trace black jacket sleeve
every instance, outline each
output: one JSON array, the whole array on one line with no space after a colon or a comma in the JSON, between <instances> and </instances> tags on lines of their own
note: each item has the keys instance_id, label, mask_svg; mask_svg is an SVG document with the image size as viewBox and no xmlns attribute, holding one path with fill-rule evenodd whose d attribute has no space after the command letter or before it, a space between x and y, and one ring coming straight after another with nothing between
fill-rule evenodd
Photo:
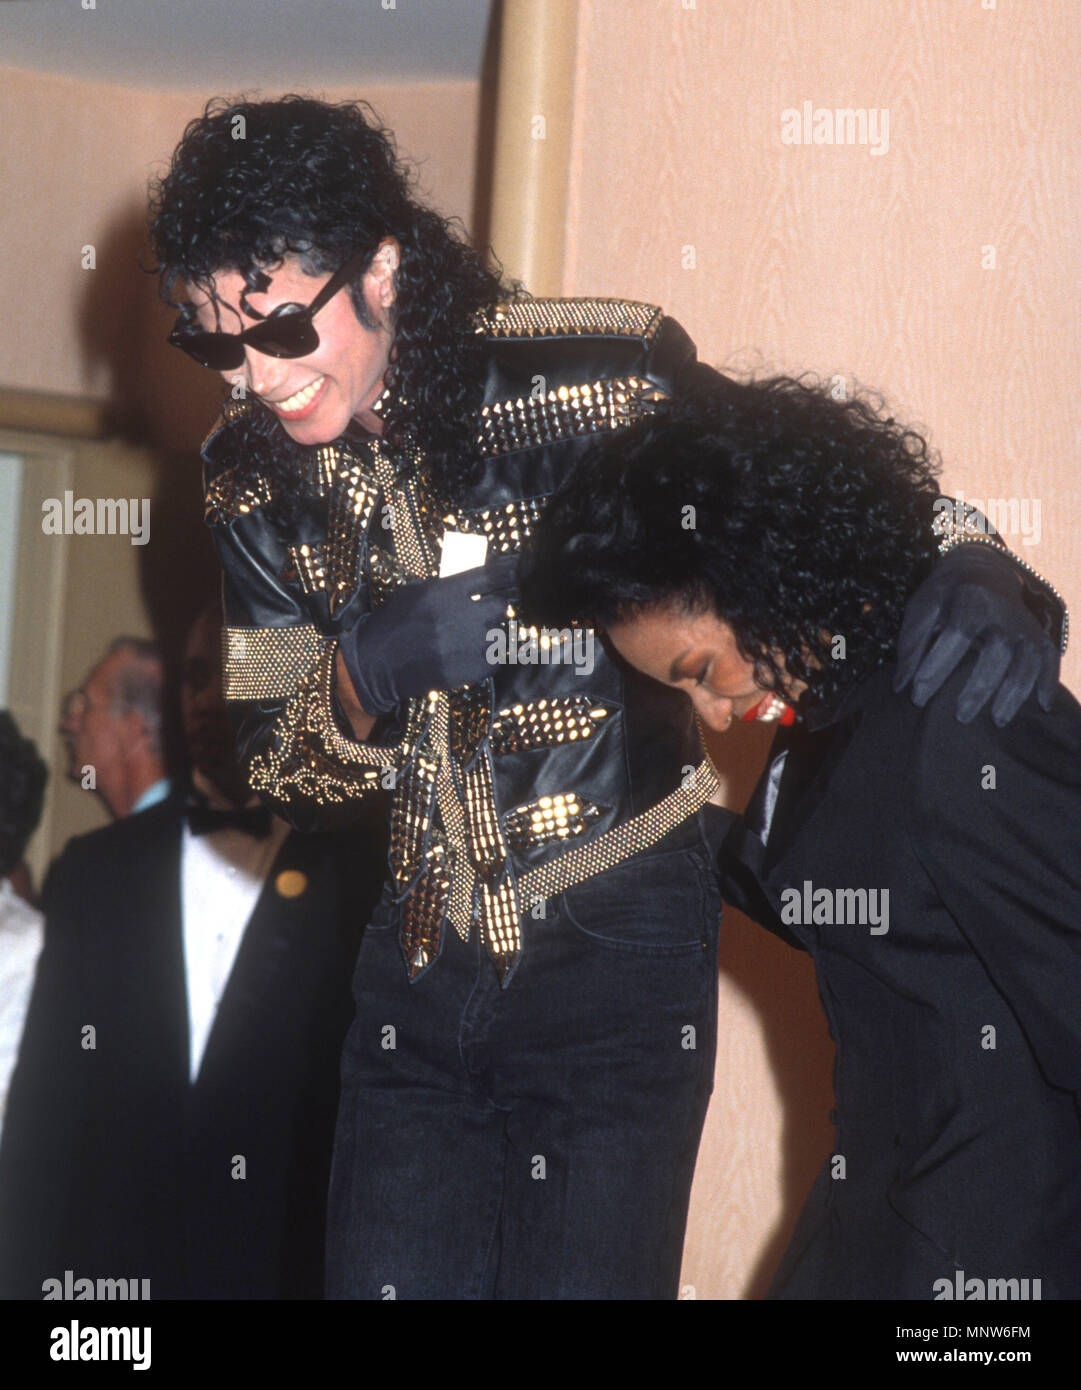
<instances>
[{"instance_id":1,"label":"black jacket sleeve","mask_svg":"<svg viewBox=\"0 0 1081 1390\"><path fill-rule=\"evenodd\" d=\"M931 882L998 989L1008 999L1049 1084L1081 1094L1081 858L1074 810L1081 802L1081 708L1061 685L1050 714L1028 701L1009 725L997 730L985 713L968 725L959 725L939 701L928 708L930 728L915 757L912 789L906 800L910 841Z\"/></svg>"}]
</instances>

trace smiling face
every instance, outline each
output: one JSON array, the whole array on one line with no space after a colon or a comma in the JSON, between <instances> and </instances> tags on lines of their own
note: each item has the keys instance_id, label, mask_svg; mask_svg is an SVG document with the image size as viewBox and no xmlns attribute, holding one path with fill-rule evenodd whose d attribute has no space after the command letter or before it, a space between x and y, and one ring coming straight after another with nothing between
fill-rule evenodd
<instances>
[{"instance_id":1,"label":"smiling face","mask_svg":"<svg viewBox=\"0 0 1081 1390\"><path fill-rule=\"evenodd\" d=\"M706 727L721 733L761 702L766 690L755 682L754 665L741 655L732 628L712 611L689 613L678 606L660 605L642 610L632 618L608 627L609 639L627 663L671 687L687 692ZM787 696L794 701L803 687L797 682L791 682Z\"/></svg>"},{"instance_id":2,"label":"smiling face","mask_svg":"<svg viewBox=\"0 0 1081 1390\"><path fill-rule=\"evenodd\" d=\"M361 285L373 328L366 328L358 319L347 286L334 295L313 317L320 343L312 353L300 358L275 358L245 345L245 365L221 373L229 384L240 380L278 416L285 430L298 444L325 444L339 437L353 418L378 433L381 423L370 408L382 392L393 340L390 313L395 297L394 276L399 260L398 244L389 238L382 243ZM260 322L246 314L240 304L246 281L239 271L223 270L211 279L217 302L196 286L188 285L188 297L195 310L195 319L204 330L237 333ZM266 317L282 305L308 306L332 274L306 275L296 257L290 256L271 275L268 290L247 293L248 304Z\"/></svg>"}]
</instances>

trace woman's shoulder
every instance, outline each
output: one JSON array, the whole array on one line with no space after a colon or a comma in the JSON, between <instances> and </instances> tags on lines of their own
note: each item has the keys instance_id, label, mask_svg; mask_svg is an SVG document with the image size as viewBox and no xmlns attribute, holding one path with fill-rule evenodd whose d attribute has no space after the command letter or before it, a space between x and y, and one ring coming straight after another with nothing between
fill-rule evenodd
<instances>
[{"instance_id":1,"label":"woman's shoulder","mask_svg":"<svg viewBox=\"0 0 1081 1390\"><path fill-rule=\"evenodd\" d=\"M893 664L882 667L865 684L862 715L867 729L890 762L898 782L899 801L917 838L964 824L975 834L976 826L993 823L999 827L1025 820L1066 819L1074 828L1081 819L1081 704L1060 682L1048 710L1043 708L1033 691L1008 723L999 726L992 716L990 703L966 723L957 718L958 703L979 657L971 652L922 707L913 702L910 689L893 691Z\"/></svg>"}]
</instances>

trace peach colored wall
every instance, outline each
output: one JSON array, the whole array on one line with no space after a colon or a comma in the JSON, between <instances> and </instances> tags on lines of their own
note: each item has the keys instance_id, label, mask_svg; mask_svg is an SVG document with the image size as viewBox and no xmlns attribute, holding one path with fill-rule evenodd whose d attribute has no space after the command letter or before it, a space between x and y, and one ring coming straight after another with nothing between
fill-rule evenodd
<instances>
[{"instance_id":1,"label":"peach colored wall","mask_svg":"<svg viewBox=\"0 0 1081 1390\"><path fill-rule=\"evenodd\" d=\"M925 426L945 459L945 483L972 498L1040 499L1042 538L1036 546L1007 541L1080 606L1081 584L1074 558L1081 513L1076 456L1081 434L1081 319L1078 308L1081 129L1074 118L1081 54L1078 6L1003 0L846 0L583 0L580 11L564 293L625 295L660 302L689 328L704 359L720 365L838 373L885 391L898 414ZM776 1225L792 1216L791 1191L809 1181L816 1153L828 1152L828 1050L805 962L733 919L726 934L718 1080L697 1182L683 1277L699 1297L732 1297L758 1287ZM889 150L873 155L868 145L783 144L782 112L812 106L889 111ZM1081 689L1080 643L1063 668L1068 684ZM796 1045L803 1018L816 1030Z\"/></svg>"},{"instance_id":2,"label":"peach colored wall","mask_svg":"<svg viewBox=\"0 0 1081 1390\"><path fill-rule=\"evenodd\" d=\"M1081 586L1072 548L1081 523L1077 452L1081 437L1081 323L1077 258L1081 224L1081 127L1072 116L1081 62L1078 6L1003 0L992 10L973 0L758 0L699 0L692 10L672 0L582 0L565 292L634 294L662 302L693 333L703 358L715 363L838 372L885 390L898 413L927 427L945 462L945 482L973 497L1040 498L1043 538L1037 546L1009 542L1079 606ZM783 145L781 113L808 100L816 106L889 109L889 152L877 157L866 147ZM1068 682L1081 688L1080 644L1065 662ZM682 268L685 246L695 248L694 269ZM982 267L992 247L996 267Z\"/></svg>"}]
</instances>

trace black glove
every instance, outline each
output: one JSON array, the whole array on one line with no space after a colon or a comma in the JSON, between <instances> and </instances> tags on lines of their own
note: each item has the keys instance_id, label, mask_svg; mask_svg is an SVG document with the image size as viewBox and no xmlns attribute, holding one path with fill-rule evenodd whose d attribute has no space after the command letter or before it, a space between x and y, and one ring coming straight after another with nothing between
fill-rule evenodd
<instances>
[{"instance_id":1,"label":"black glove","mask_svg":"<svg viewBox=\"0 0 1081 1390\"><path fill-rule=\"evenodd\" d=\"M913 702L922 707L947 679L972 646L982 650L957 702L956 718L963 723L971 722L994 695L990 716L999 728L1009 723L1036 685L1040 706L1049 711L1059 675L1059 650L1024 604L1019 580L1008 559L984 545L970 544L953 549L938 562L930 576L909 599L897 645L897 666L893 688L899 692L911 680Z\"/></svg>"},{"instance_id":2,"label":"black glove","mask_svg":"<svg viewBox=\"0 0 1081 1390\"><path fill-rule=\"evenodd\" d=\"M414 581L395 590L381 606L362 618L352 630L339 636L340 649L359 702L365 711L376 716L387 714L406 699L435 690L450 690L491 677L494 669L487 659L488 633L505 623L507 604L516 595L517 554L502 556L485 566L449 577Z\"/></svg>"}]
</instances>

